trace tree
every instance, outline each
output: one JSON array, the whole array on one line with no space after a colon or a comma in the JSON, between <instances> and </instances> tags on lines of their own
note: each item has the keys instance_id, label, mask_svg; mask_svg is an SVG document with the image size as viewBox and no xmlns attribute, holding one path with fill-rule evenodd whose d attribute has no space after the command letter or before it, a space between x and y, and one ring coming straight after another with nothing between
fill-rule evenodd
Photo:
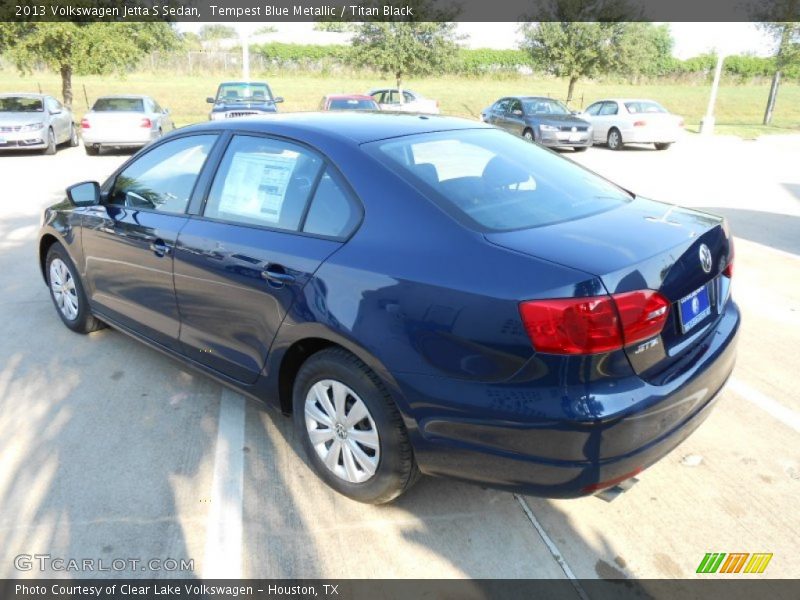
<instances>
[{"instance_id":1,"label":"tree","mask_svg":"<svg viewBox=\"0 0 800 600\"><path fill-rule=\"evenodd\" d=\"M235 27L218 24L213 24L209 25L205 25L200 28L198 33L201 40L204 41L213 41L217 40L238 38L238 36Z\"/></svg>"},{"instance_id":2,"label":"tree","mask_svg":"<svg viewBox=\"0 0 800 600\"><path fill-rule=\"evenodd\" d=\"M138 63L143 55L155 50L173 48L177 43L178 38L173 28L167 23L60 22L42 23L18 23L6 22L0 24L0 43L5 45L6 55L23 74L29 72L38 65L44 65L61 74L63 103L70 107L73 101L72 74L102 74L125 71Z\"/></svg>"},{"instance_id":3,"label":"tree","mask_svg":"<svg viewBox=\"0 0 800 600\"><path fill-rule=\"evenodd\" d=\"M664 75L669 72L674 65L675 60L672 55L673 41L667 24L656 25L646 22L622 23L616 30L617 35L612 38L612 44L616 53L614 69L620 74L624 75L634 80L641 76L654 77Z\"/></svg>"},{"instance_id":4,"label":"tree","mask_svg":"<svg viewBox=\"0 0 800 600\"><path fill-rule=\"evenodd\" d=\"M359 26L352 41L352 59L360 64L370 66L382 72L389 72L395 77L401 103L403 102L402 85L404 77L408 75L422 75L445 70L456 56L458 38L455 23L447 20L456 17L456 12L435 10L431 0L413 0L402 3L413 8L413 20L395 21L366 21ZM361 4L365 9L375 5L375 18L380 19L380 7L385 3L381 2L377 5Z\"/></svg>"},{"instance_id":5,"label":"tree","mask_svg":"<svg viewBox=\"0 0 800 600\"><path fill-rule=\"evenodd\" d=\"M781 76L786 69L800 65L800 22L788 21L781 22L765 22L760 24L762 29L772 36L776 43L775 62L775 70L763 121L764 126L771 122L773 112L777 97ZM795 13L797 13L800 3L795 2Z\"/></svg>"},{"instance_id":6,"label":"tree","mask_svg":"<svg viewBox=\"0 0 800 600\"><path fill-rule=\"evenodd\" d=\"M619 45L624 38L625 24L620 22L636 20L638 13L628 4L628 0L536 0L536 10L528 18L532 23L522 24L521 31L523 38L521 49L529 51L535 64L545 71L559 77L565 77L569 80L567 102L572 100L575 85L581 77L589 77L612 71L620 64L618 57Z\"/></svg>"}]
</instances>

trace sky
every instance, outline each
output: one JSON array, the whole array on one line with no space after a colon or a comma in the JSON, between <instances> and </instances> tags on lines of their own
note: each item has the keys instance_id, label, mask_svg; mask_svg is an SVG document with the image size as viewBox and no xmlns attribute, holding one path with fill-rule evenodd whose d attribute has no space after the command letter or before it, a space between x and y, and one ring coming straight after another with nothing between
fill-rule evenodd
<instances>
[{"instance_id":1,"label":"sky","mask_svg":"<svg viewBox=\"0 0 800 600\"><path fill-rule=\"evenodd\" d=\"M772 53L772 42L752 23L668 23L675 43L673 53L677 57L683 59L717 49L726 54L753 53L757 55L766 56ZM458 23L459 33L467 35L466 46L474 48L516 48L519 41L518 23ZM280 41L289 41L296 36L299 43L308 43L309 35L313 36L313 23L308 22L296 23L237 23L231 24L242 32L251 32L260 27L269 24L277 28ZM199 29L204 23L178 23L179 29L194 31Z\"/></svg>"}]
</instances>

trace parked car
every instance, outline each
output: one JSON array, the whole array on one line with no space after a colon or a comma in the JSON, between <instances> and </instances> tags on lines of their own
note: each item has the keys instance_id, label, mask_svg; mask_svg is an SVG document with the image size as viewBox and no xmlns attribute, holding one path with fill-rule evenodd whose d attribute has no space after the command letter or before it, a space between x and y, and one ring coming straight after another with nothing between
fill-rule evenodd
<instances>
[{"instance_id":1,"label":"parked car","mask_svg":"<svg viewBox=\"0 0 800 600\"><path fill-rule=\"evenodd\" d=\"M430 99L424 97L420 94L411 90L404 89L401 94L398 89L382 88L368 91L367 95L373 97L378 104L381 110L434 114L439 114L439 101ZM401 104L401 95L403 99Z\"/></svg>"},{"instance_id":2,"label":"parked car","mask_svg":"<svg viewBox=\"0 0 800 600\"><path fill-rule=\"evenodd\" d=\"M481 119L485 122L520 136L529 141L553 148L573 148L576 152L584 151L592 145L592 129L589 122L576 116L560 101L546 97L536 96L508 96L500 99L482 111Z\"/></svg>"},{"instance_id":3,"label":"parked car","mask_svg":"<svg viewBox=\"0 0 800 600\"><path fill-rule=\"evenodd\" d=\"M372 96L356 94L330 94L324 96L320 104L320 110L326 111L333 110L367 110L376 111L380 109L377 103Z\"/></svg>"},{"instance_id":4,"label":"parked car","mask_svg":"<svg viewBox=\"0 0 800 600\"><path fill-rule=\"evenodd\" d=\"M104 96L97 99L81 121L81 133L86 153L90 155L97 155L102 147L127 148L141 148L175 128L168 109L162 108L152 97L140 95L117 95L115 96Z\"/></svg>"},{"instance_id":5,"label":"parked car","mask_svg":"<svg viewBox=\"0 0 800 600\"><path fill-rule=\"evenodd\" d=\"M274 97L270 86L264 82L225 82L220 84L215 97L209 97L205 100L214 106L209 114L209 120L214 120L273 113L277 112L277 105L285 100L281 97Z\"/></svg>"},{"instance_id":6,"label":"parked car","mask_svg":"<svg viewBox=\"0 0 800 600\"><path fill-rule=\"evenodd\" d=\"M733 367L740 315L730 295L733 264L732 238L723 218L634 196L569 160L507 133L462 119L349 111L206 123L177 130L129 159L103 183L87 182L68 187L65 200L45 210L39 241L40 266L59 317L72 331L89 332L107 323L294 417L297 434L314 469L332 488L361 502L384 503L404 492L422 471L555 498L589 495L634 476L672 450L706 419Z\"/></svg>"},{"instance_id":7,"label":"parked car","mask_svg":"<svg viewBox=\"0 0 800 600\"><path fill-rule=\"evenodd\" d=\"M642 99L603 99L590 105L581 115L593 125L593 138L595 143L606 143L611 150L620 150L628 143L654 144L657 150L666 150L680 138L684 124L683 118L672 114L660 104L652 100Z\"/></svg>"},{"instance_id":8,"label":"parked car","mask_svg":"<svg viewBox=\"0 0 800 600\"><path fill-rule=\"evenodd\" d=\"M73 147L79 145L79 138L71 110L52 96L40 94L14 93L0 94L0 150L15 150L42 149L44 154L55 155L58 144L67 143Z\"/></svg>"}]
</instances>

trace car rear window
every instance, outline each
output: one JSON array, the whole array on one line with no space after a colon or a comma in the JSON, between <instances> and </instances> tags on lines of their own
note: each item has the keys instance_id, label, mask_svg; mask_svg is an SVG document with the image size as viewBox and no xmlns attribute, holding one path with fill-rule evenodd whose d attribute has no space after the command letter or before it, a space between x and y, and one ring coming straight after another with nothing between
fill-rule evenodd
<instances>
[{"instance_id":1,"label":"car rear window","mask_svg":"<svg viewBox=\"0 0 800 600\"><path fill-rule=\"evenodd\" d=\"M666 109L657 103L652 101L633 101L624 103L628 112L632 114L647 113L667 113Z\"/></svg>"},{"instance_id":2,"label":"car rear window","mask_svg":"<svg viewBox=\"0 0 800 600\"><path fill-rule=\"evenodd\" d=\"M532 228L584 217L615 208L632 200L630 194L571 161L513 135L493 129L473 129L422 134L369 143L364 147L410 182L457 219L478 230L492 232Z\"/></svg>"},{"instance_id":3,"label":"car rear window","mask_svg":"<svg viewBox=\"0 0 800 600\"><path fill-rule=\"evenodd\" d=\"M329 103L329 110L376 110L378 107L374 100L360 99L331 99Z\"/></svg>"},{"instance_id":4,"label":"car rear window","mask_svg":"<svg viewBox=\"0 0 800 600\"><path fill-rule=\"evenodd\" d=\"M92 110L99 112L144 112L144 103L143 99L138 98L100 98L95 103Z\"/></svg>"}]
</instances>

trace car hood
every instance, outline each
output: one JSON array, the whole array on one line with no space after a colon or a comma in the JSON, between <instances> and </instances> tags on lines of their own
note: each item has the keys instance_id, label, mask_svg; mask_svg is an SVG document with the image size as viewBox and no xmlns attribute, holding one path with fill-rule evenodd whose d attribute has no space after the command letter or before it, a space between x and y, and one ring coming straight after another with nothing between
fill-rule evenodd
<instances>
[{"instance_id":1,"label":"car hood","mask_svg":"<svg viewBox=\"0 0 800 600\"><path fill-rule=\"evenodd\" d=\"M218 103L214 105L212 112L221 112L231 110L260 110L270 112L276 111L276 105L274 101L270 100L271 101L259 102L228 102Z\"/></svg>"},{"instance_id":2,"label":"car hood","mask_svg":"<svg viewBox=\"0 0 800 600\"><path fill-rule=\"evenodd\" d=\"M591 124L589 122L574 115L540 115L539 114L526 116L526 120L541 124L545 124L557 126L586 126Z\"/></svg>"},{"instance_id":3,"label":"car hood","mask_svg":"<svg viewBox=\"0 0 800 600\"><path fill-rule=\"evenodd\" d=\"M18 124L22 125L31 123L42 122L47 118L43 112L0 112L0 122L7 125L14 124Z\"/></svg>"}]
</instances>

